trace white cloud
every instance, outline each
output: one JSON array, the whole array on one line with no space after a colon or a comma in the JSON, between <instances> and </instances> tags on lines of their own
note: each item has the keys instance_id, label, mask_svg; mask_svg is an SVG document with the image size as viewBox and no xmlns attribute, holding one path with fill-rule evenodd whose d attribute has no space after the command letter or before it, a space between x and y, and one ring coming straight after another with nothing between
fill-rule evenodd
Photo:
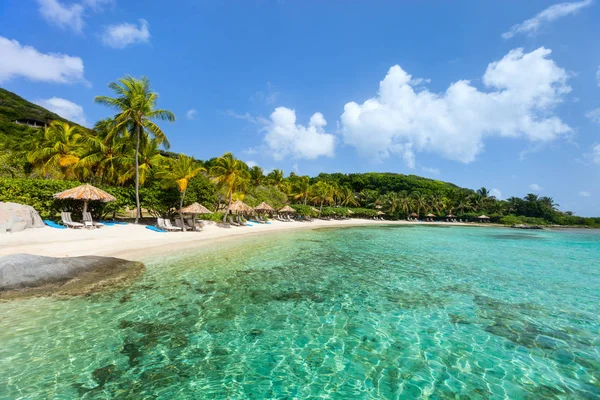
<instances>
[{"instance_id":1,"label":"white cloud","mask_svg":"<svg viewBox=\"0 0 600 400\"><path fill-rule=\"evenodd\" d=\"M314 159L321 156L327 156L332 157L334 154L335 140L334 135L325 132L326 121L321 113L315 113L311 118L308 126L296 125L296 115L294 110L283 107L278 107L271 115L269 120L265 125L264 129L266 133L264 140L269 152L275 160L280 160L288 156L296 158Z\"/></svg>"},{"instance_id":2,"label":"white cloud","mask_svg":"<svg viewBox=\"0 0 600 400\"><path fill-rule=\"evenodd\" d=\"M593 109L586 113L586 117L592 121L592 122L600 124L600 106L599 108Z\"/></svg>"},{"instance_id":3,"label":"white cloud","mask_svg":"<svg viewBox=\"0 0 600 400\"><path fill-rule=\"evenodd\" d=\"M552 22L560 18L576 13L581 9L590 5L594 2L591 0L584 0L577 2L566 2L553 5L540 12L532 18L527 20L522 23L512 26L510 30L502 34L502 38L509 39L519 33L528 34L532 34L538 31L543 24Z\"/></svg>"},{"instance_id":4,"label":"white cloud","mask_svg":"<svg viewBox=\"0 0 600 400\"><path fill-rule=\"evenodd\" d=\"M193 108L189 110L188 110L186 114L186 118L189 120L194 120L197 114L197 110Z\"/></svg>"},{"instance_id":5,"label":"white cloud","mask_svg":"<svg viewBox=\"0 0 600 400\"><path fill-rule=\"evenodd\" d=\"M249 167L251 168L255 166L258 166L258 163L256 161L252 160L249 160L245 162L248 166Z\"/></svg>"},{"instance_id":6,"label":"white cloud","mask_svg":"<svg viewBox=\"0 0 600 400\"><path fill-rule=\"evenodd\" d=\"M148 22L143 19L138 19L139 26L133 23L123 23L106 27L102 35L102 42L107 46L114 48L121 49L133 44L140 43L145 43L149 41L150 35Z\"/></svg>"},{"instance_id":7,"label":"white cloud","mask_svg":"<svg viewBox=\"0 0 600 400\"><path fill-rule=\"evenodd\" d=\"M503 199L502 194L500 190L496 188L492 188L489 193L489 194L497 199Z\"/></svg>"},{"instance_id":8,"label":"white cloud","mask_svg":"<svg viewBox=\"0 0 600 400\"><path fill-rule=\"evenodd\" d=\"M87 122L84 113L83 107L77 104L65 99L54 97L35 101L33 102L53 112L66 119L81 125L86 126Z\"/></svg>"},{"instance_id":9,"label":"white cloud","mask_svg":"<svg viewBox=\"0 0 600 400\"><path fill-rule=\"evenodd\" d=\"M69 29L79 33L82 31L84 24L83 17L84 7L80 4L65 5L57 0L37 0L39 6L39 10L42 16L50 23L58 26L63 29Z\"/></svg>"},{"instance_id":10,"label":"white cloud","mask_svg":"<svg viewBox=\"0 0 600 400\"><path fill-rule=\"evenodd\" d=\"M108 5L112 5L114 2L114 0L83 0L83 4L84 4L94 10L102 10L104 6Z\"/></svg>"},{"instance_id":11,"label":"white cloud","mask_svg":"<svg viewBox=\"0 0 600 400\"><path fill-rule=\"evenodd\" d=\"M591 193L587 191L581 191L577 194L581 197L590 197L591 195Z\"/></svg>"},{"instance_id":12,"label":"white cloud","mask_svg":"<svg viewBox=\"0 0 600 400\"><path fill-rule=\"evenodd\" d=\"M592 148L592 158L595 164L600 164L600 144L595 144Z\"/></svg>"},{"instance_id":13,"label":"white cloud","mask_svg":"<svg viewBox=\"0 0 600 400\"><path fill-rule=\"evenodd\" d=\"M31 46L24 46L15 40L10 40L4 37L0 36L0 52L2 59L0 63L0 84L13 78L22 77L35 81L41 81L55 83L72 83L84 80L83 76L84 68L82 58L55 53L41 53Z\"/></svg>"},{"instance_id":14,"label":"white cloud","mask_svg":"<svg viewBox=\"0 0 600 400\"><path fill-rule=\"evenodd\" d=\"M529 185L529 189L535 192L538 192L543 191L543 188L539 185L535 183L533 183Z\"/></svg>"},{"instance_id":15,"label":"white cloud","mask_svg":"<svg viewBox=\"0 0 600 400\"><path fill-rule=\"evenodd\" d=\"M529 53L524 53L522 49L513 49L501 60L489 64L483 77L483 83L490 91L480 91L465 80L455 82L443 93L433 93L426 89L417 90L411 84L414 78L397 65L391 67L384 80L380 82L378 95L360 104L353 102L347 103L341 116L341 130L345 143L356 147L360 154L368 157L385 158L392 154L401 156L409 167L415 167L415 152L429 152L438 154L445 158L466 163L472 162L484 147L483 139L490 136L511 137L522 137L537 143L550 141L570 132L571 128L551 113L553 107L560 103L571 88L566 84L568 73L546 57L552 52L542 47Z\"/></svg>"}]
</instances>

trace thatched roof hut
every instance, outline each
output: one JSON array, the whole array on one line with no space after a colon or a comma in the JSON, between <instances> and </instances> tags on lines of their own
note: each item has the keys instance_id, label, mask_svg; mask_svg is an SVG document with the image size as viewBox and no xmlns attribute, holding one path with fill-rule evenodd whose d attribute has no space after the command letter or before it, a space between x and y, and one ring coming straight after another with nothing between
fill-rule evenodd
<instances>
[{"instance_id":1,"label":"thatched roof hut","mask_svg":"<svg viewBox=\"0 0 600 400\"><path fill-rule=\"evenodd\" d=\"M196 202L195 202L190 205L181 209L182 214L212 214L212 212L202 205Z\"/></svg>"},{"instance_id":2,"label":"thatched roof hut","mask_svg":"<svg viewBox=\"0 0 600 400\"><path fill-rule=\"evenodd\" d=\"M230 212L243 213L251 213L254 211L251 207L239 200L238 200L233 203L232 204L230 208Z\"/></svg>"},{"instance_id":3,"label":"thatched roof hut","mask_svg":"<svg viewBox=\"0 0 600 400\"><path fill-rule=\"evenodd\" d=\"M278 211L281 213L294 213L296 212L293 208L288 205L285 206Z\"/></svg>"},{"instance_id":4,"label":"thatched roof hut","mask_svg":"<svg viewBox=\"0 0 600 400\"><path fill-rule=\"evenodd\" d=\"M88 201L98 201L107 202L116 201L116 198L112 195L100 189L88 184L84 184L71 189L69 189L53 195L54 198L59 199L67 199L84 200L84 207L83 212L87 212L87 205Z\"/></svg>"},{"instance_id":5,"label":"thatched roof hut","mask_svg":"<svg viewBox=\"0 0 600 400\"><path fill-rule=\"evenodd\" d=\"M275 211L270 205L265 202L263 202L253 209L256 211L259 212L273 212Z\"/></svg>"},{"instance_id":6,"label":"thatched roof hut","mask_svg":"<svg viewBox=\"0 0 600 400\"><path fill-rule=\"evenodd\" d=\"M413 213L410 214L410 217L418 217L419 215L413 212Z\"/></svg>"}]
</instances>

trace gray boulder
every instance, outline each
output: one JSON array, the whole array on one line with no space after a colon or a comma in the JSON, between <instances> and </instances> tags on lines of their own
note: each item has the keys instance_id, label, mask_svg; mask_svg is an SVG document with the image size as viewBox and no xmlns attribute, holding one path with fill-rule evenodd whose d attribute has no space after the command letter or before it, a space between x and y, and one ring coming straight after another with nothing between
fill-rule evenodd
<instances>
[{"instance_id":1,"label":"gray boulder","mask_svg":"<svg viewBox=\"0 0 600 400\"><path fill-rule=\"evenodd\" d=\"M0 202L0 233L9 232L17 232L27 228L37 228L44 227L45 225L38 212L31 206L9 202Z\"/></svg>"},{"instance_id":2,"label":"gray boulder","mask_svg":"<svg viewBox=\"0 0 600 400\"><path fill-rule=\"evenodd\" d=\"M14 254L0 257L0 298L15 297L6 294L14 292L29 293L42 295L54 293L71 294L82 294L97 290L100 282L113 283L123 280L122 278L136 276L144 270L143 264L113 257L88 256L64 258L56 258L25 254ZM99 285L103 287L108 285Z\"/></svg>"}]
</instances>

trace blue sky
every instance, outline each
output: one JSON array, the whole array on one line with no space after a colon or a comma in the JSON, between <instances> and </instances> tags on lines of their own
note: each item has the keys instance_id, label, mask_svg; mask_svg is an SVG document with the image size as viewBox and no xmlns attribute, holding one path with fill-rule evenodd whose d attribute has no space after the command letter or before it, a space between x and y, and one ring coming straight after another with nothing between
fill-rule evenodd
<instances>
[{"instance_id":1,"label":"blue sky","mask_svg":"<svg viewBox=\"0 0 600 400\"><path fill-rule=\"evenodd\" d=\"M175 0L168 2L133 0L3 0L0 11L0 86L88 126L112 112L92 101L97 94L110 95L107 84L127 74L148 76L160 97L159 105L176 113L177 122L162 125L171 142L171 150L207 159L229 151L268 170L278 168L299 173L385 171L426 176L473 188L484 186L505 198L533 192L554 197L563 209L587 216L600 214L600 6L591 0L560 3L547 1L505 2L458 1L448 2L339 1L211 1Z\"/></svg>"}]
</instances>

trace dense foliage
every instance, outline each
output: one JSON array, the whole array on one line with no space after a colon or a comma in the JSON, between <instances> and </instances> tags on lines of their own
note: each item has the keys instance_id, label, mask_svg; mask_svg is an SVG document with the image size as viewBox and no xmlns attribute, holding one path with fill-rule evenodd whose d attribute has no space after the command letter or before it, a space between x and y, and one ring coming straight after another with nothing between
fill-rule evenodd
<instances>
[{"instance_id":1,"label":"dense foliage","mask_svg":"<svg viewBox=\"0 0 600 400\"><path fill-rule=\"evenodd\" d=\"M391 173L320 174L316 177L300 176L293 173L286 177L283 170L274 170L267 174L258 166L250 167L230 153L203 162L184 155L168 152L164 148L168 141L166 136L153 120L173 120L174 116L168 111L155 108L157 94L151 91L148 80L127 77L111 85L116 97L98 97L97 101L115 108L116 116L98 122L91 131L65 120L7 91L0 91L0 201L12 201L32 205L45 217L54 217L60 209L68 208L77 212L81 206L78 202L56 202L51 195L87 181L118 197L115 203L89 205L97 216L115 215L124 210L144 209L147 215L175 215L182 205L198 202L210 209L219 212L202 218L218 221L224 220L234 200L241 200L253 207L265 201L277 210L289 203L302 217L369 218L404 219L415 214L422 219L430 213L442 218L447 216L464 221L474 221L482 214L489 216L491 221L509 225L517 224L591 226L600 227L600 218L584 218L560 211L552 198L528 194L523 198L495 199L485 187L475 191L444 182L416 176ZM12 123L17 119L29 119L47 121L47 127L36 129Z\"/></svg>"}]
</instances>

